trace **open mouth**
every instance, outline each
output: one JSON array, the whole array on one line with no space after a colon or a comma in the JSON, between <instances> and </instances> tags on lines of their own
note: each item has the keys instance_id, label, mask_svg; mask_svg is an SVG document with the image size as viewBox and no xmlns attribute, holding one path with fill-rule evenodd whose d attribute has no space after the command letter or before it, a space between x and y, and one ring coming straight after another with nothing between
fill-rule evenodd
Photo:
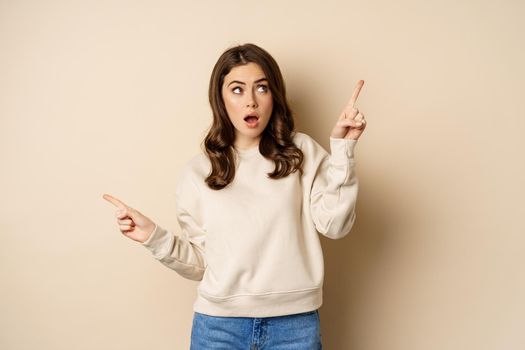
<instances>
[{"instance_id":1,"label":"open mouth","mask_svg":"<svg viewBox=\"0 0 525 350\"><path fill-rule=\"evenodd\" d=\"M253 123L257 121L258 121L259 118L255 115L249 115L245 117L244 120L249 123Z\"/></svg>"}]
</instances>

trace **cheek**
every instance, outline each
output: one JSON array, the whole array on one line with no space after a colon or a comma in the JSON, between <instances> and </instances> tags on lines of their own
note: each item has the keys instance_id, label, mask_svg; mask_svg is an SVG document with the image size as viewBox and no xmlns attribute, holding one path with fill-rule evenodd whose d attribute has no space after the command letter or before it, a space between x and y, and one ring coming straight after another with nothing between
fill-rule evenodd
<instances>
[{"instance_id":1,"label":"cheek","mask_svg":"<svg viewBox=\"0 0 525 350\"><path fill-rule=\"evenodd\" d=\"M274 98L270 97L269 98L266 102L267 109L270 111L273 109L273 99Z\"/></svg>"},{"instance_id":2,"label":"cheek","mask_svg":"<svg viewBox=\"0 0 525 350\"><path fill-rule=\"evenodd\" d=\"M224 105L227 111L230 112L232 109L232 102L231 98L227 97L228 96L223 96L223 99Z\"/></svg>"},{"instance_id":3,"label":"cheek","mask_svg":"<svg viewBox=\"0 0 525 350\"><path fill-rule=\"evenodd\" d=\"M239 104L240 104L238 100L233 97L229 96L225 96L227 97L223 97L224 102L226 107L230 109L234 109L238 108Z\"/></svg>"},{"instance_id":4,"label":"cheek","mask_svg":"<svg viewBox=\"0 0 525 350\"><path fill-rule=\"evenodd\" d=\"M226 111L228 115L228 116L231 120L238 119L238 115L240 115L242 109L243 108L239 107L239 102L235 99L233 98L223 97L223 99Z\"/></svg>"}]
</instances>

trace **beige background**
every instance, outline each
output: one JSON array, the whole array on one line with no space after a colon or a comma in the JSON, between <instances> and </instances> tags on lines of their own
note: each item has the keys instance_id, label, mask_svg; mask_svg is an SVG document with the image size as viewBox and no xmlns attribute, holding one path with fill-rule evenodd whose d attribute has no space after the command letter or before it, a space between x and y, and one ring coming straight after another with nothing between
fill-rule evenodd
<instances>
[{"instance_id":1,"label":"beige background","mask_svg":"<svg viewBox=\"0 0 525 350\"><path fill-rule=\"evenodd\" d=\"M329 132L359 78L366 80L357 105L370 123L356 147L360 185L357 224L350 235L341 240L322 239L326 262L325 299L320 311L325 349L367 350L525 349L525 262L524 109L524 4L519 1L357 1L353 2L255 1L5 1L0 1L0 196L0 349L188 349L197 282L186 280L154 260L147 250L119 233L114 217L114 208L100 197L106 192L120 198L169 229L179 230L174 211L174 190L182 165L197 153L211 119L207 96L208 80L218 55L233 44L253 42L268 50L277 60L284 75L299 131L306 132L327 148Z\"/></svg>"}]
</instances>

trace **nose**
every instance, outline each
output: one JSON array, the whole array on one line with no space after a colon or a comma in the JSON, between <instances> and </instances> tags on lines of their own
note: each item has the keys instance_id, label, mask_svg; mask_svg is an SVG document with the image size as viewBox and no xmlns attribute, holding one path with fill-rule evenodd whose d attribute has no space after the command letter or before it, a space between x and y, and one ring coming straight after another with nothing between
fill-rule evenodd
<instances>
[{"instance_id":1,"label":"nose","mask_svg":"<svg viewBox=\"0 0 525 350\"><path fill-rule=\"evenodd\" d=\"M257 106L256 100L253 92L248 94L247 95L247 99L246 104L247 102L247 107L249 107L256 108Z\"/></svg>"}]
</instances>

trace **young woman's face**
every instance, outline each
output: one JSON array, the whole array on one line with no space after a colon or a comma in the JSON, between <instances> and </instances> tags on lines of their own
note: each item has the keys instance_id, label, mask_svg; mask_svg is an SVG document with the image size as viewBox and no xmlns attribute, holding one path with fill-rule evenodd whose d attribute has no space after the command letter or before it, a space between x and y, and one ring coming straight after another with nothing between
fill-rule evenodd
<instances>
[{"instance_id":1,"label":"young woman's face","mask_svg":"<svg viewBox=\"0 0 525 350\"><path fill-rule=\"evenodd\" d=\"M230 72L225 76L222 88L222 95L226 110L230 119L236 130L235 147L242 149L252 148L258 145L262 132L267 125L271 116L273 108L273 101L271 92L265 75L260 66L256 63L250 62L250 63L232 68ZM250 115L256 116L257 120L254 118L246 118Z\"/></svg>"}]
</instances>

